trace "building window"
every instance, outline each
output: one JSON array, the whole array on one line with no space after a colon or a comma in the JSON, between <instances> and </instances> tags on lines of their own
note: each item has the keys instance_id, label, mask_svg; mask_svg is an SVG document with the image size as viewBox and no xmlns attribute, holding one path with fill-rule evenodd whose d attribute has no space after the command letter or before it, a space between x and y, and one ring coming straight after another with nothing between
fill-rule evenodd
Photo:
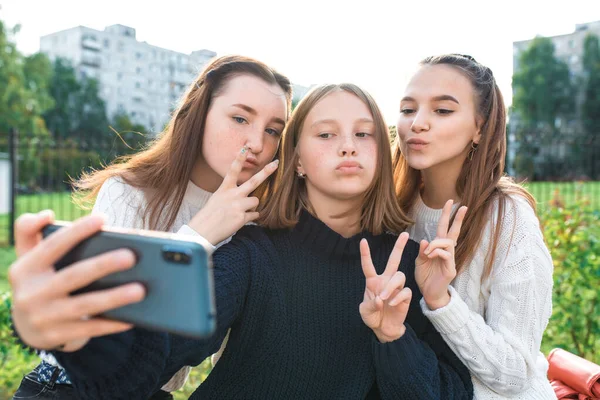
<instances>
[{"instance_id":1,"label":"building window","mask_svg":"<svg viewBox=\"0 0 600 400\"><path fill-rule=\"evenodd\" d=\"M139 74L141 73L141 68L140 67L136 67L136 73Z\"/></svg>"},{"instance_id":2,"label":"building window","mask_svg":"<svg viewBox=\"0 0 600 400\"><path fill-rule=\"evenodd\" d=\"M122 74L123 73L119 72L117 74L117 80L121 81L122 79Z\"/></svg>"},{"instance_id":3,"label":"building window","mask_svg":"<svg viewBox=\"0 0 600 400\"><path fill-rule=\"evenodd\" d=\"M140 82L136 82L135 84L135 88L137 89L141 88L141 86Z\"/></svg>"},{"instance_id":4,"label":"building window","mask_svg":"<svg viewBox=\"0 0 600 400\"><path fill-rule=\"evenodd\" d=\"M124 47L123 42L118 42L118 51L122 52L124 49Z\"/></svg>"},{"instance_id":5,"label":"building window","mask_svg":"<svg viewBox=\"0 0 600 400\"><path fill-rule=\"evenodd\" d=\"M141 58L142 60L142 54L140 52L136 52L136 59L140 60Z\"/></svg>"},{"instance_id":6,"label":"building window","mask_svg":"<svg viewBox=\"0 0 600 400\"><path fill-rule=\"evenodd\" d=\"M571 65L572 64L576 64L579 60L579 56L577 55L572 55L570 58Z\"/></svg>"},{"instance_id":7,"label":"building window","mask_svg":"<svg viewBox=\"0 0 600 400\"><path fill-rule=\"evenodd\" d=\"M109 39L104 39L104 47L108 49L110 47L110 43Z\"/></svg>"},{"instance_id":8,"label":"building window","mask_svg":"<svg viewBox=\"0 0 600 400\"><path fill-rule=\"evenodd\" d=\"M133 100L134 103L141 103L142 101L143 100L139 97L134 97Z\"/></svg>"},{"instance_id":9,"label":"building window","mask_svg":"<svg viewBox=\"0 0 600 400\"><path fill-rule=\"evenodd\" d=\"M575 41L571 40L569 42L569 48L572 48L570 49L574 48L574 42Z\"/></svg>"}]
</instances>

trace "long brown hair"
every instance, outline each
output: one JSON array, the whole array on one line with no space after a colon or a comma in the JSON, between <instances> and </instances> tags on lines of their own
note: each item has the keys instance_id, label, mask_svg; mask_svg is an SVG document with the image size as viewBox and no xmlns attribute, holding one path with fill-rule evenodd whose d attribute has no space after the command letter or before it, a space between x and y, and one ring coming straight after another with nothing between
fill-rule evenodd
<instances>
[{"instance_id":1,"label":"long brown hair","mask_svg":"<svg viewBox=\"0 0 600 400\"><path fill-rule=\"evenodd\" d=\"M288 113L291 108L292 89L289 79L261 62L247 57L233 55L215 58L202 70L183 96L181 103L163 132L144 150L136 154L119 158L106 168L84 174L75 184L76 190L75 197L85 204L93 202L104 182L111 177L120 177L128 184L145 191L147 206L143 213L144 224L150 229L161 230L169 230L173 224L182 202L195 163L201 153L206 118L213 98L219 95L227 82L233 77L246 74L257 77L270 84L276 84L282 88L286 96ZM262 200L268 190L268 182L257 189L253 195ZM167 216L160 216L165 211Z\"/></svg>"},{"instance_id":2,"label":"long brown hair","mask_svg":"<svg viewBox=\"0 0 600 400\"><path fill-rule=\"evenodd\" d=\"M535 212L536 207L535 200L527 190L514 182L504 174L506 147L506 110L502 95L491 70L468 56L451 54L429 57L420 62L421 66L442 64L451 66L468 78L473 88L476 109L481 135L480 141L471 157L466 157L456 184L456 190L462 205L468 206L468 211L462 226L467 228L461 230L456 251L457 274L470 262L480 242L484 228L492 217L491 212L493 205L497 203L497 218L491 229L492 243L486 257L482 280L490 275L500 235L503 218L511 195L519 195L526 199ZM400 205L406 210L411 209L422 186L421 173L408 165L407 161L401 153L398 139L394 151L394 174L397 193Z\"/></svg>"},{"instance_id":3,"label":"long brown hair","mask_svg":"<svg viewBox=\"0 0 600 400\"><path fill-rule=\"evenodd\" d=\"M298 221L301 210L305 209L314 214L307 196L305 181L297 176L296 169L299 157L297 145L299 141L305 119L314 106L322 99L333 92L344 91L354 95L366 104L374 119L377 144L377 164L375 177L366 192L362 203L360 225L361 230L366 230L374 234L379 234L385 231L400 233L407 227L409 219L396 201L393 185L391 155L388 130L379 108L371 96L356 85L346 83L342 84L329 84L316 87L303 98L296 108L285 130L281 145L280 162L272 192L269 197L260 207L261 218L256 222L272 229L289 228L295 226Z\"/></svg>"}]
</instances>

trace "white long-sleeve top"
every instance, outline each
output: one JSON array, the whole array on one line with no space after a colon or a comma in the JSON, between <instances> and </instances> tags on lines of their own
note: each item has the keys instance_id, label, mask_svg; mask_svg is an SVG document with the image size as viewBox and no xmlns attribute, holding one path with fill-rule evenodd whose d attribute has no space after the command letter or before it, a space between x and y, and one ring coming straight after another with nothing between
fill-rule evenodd
<instances>
[{"instance_id":1,"label":"white long-sleeve top","mask_svg":"<svg viewBox=\"0 0 600 400\"><path fill-rule=\"evenodd\" d=\"M482 281L486 257L492 241L491 226L497 222L497 208L493 207L487 226L481 233L482 238L472 260L453 281L450 287L451 300L447 306L432 312L421 299L422 310L456 354L470 370L476 399L557 399L547 379L548 362L540 350L542 337L552 312L553 263L539 227L539 222L534 212L525 199L519 196L512 196L507 203L500 228L501 232L491 275ZM434 239L442 210L428 208L419 196L410 214L415 223L408 231L411 238L417 241Z\"/></svg>"}]
</instances>

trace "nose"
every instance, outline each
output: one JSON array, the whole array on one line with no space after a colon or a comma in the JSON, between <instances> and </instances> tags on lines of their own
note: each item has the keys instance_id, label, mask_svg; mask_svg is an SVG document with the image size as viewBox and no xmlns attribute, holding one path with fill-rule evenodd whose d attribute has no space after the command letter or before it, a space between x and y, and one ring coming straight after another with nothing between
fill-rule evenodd
<instances>
[{"instance_id":1,"label":"nose","mask_svg":"<svg viewBox=\"0 0 600 400\"><path fill-rule=\"evenodd\" d=\"M343 135L339 150L339 155L343 157L346 156L357 156L357 149L353 134L346 134L348 135Z\"/></svg>"},{"instance_id":2,"label":"nose","mask_svg":"<svg viewBox=\"0 0 600 400\"><path fill-rule=\"evenodd\" d=\"M418 133L429 130L429 123L427 120L424 112L419 111L416 114L411 125L411 130L416 133Z\"/></svg>"},{"instance_id":3,"label":"nose","mask_svg":"<svg viewBox=\"0 0 600 400\"><path fill-rule=\"evenodd\" d=\"M264 132L260 129L256 127L252 127L249 131L245 144L248 148L253 154L258 154L262 152L264 144Z\"/></svg>"}]
</instances>

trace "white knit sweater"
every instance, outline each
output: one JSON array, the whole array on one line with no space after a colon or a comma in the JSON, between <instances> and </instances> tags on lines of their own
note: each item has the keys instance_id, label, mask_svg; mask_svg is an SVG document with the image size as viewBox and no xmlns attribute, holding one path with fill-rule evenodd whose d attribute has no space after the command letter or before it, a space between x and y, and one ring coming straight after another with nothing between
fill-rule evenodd
<instances>
[{"instance_id":1,"label":"white knit sweater","mask_svg":"<svg viewBox=\"0 0 600 400\"><path fill-rule=\"evenodd\" d=\"M102 185L91 214L100 213L105 216L105 225L124 228L141 229L148 229L147 221L142 217L148 202L144 191L133 187L127 184L120 178L110 178ZM186 225L207 202L213 194L198 187L190 181L188 185L180 208L169 232L199 236L194 230ZM183 386L191 368L184 366L162 389L170 392L176 390ZM53 356L43 352L40 357L54 365L58 365ZM158 221L165 222L167 215L166 208ZM216 247L228 242L229 238L220 243Z\"/></svg>"},{"instance_id":2,"label":"white knit sweater","mask_svg":"<svg viewBox=\"0 0 600 400\"><path fill-rule=\"evenodd\" d=\"M551 257L544 243L538 220L533 210L521 196L513 196L506 204L499 242L490 277L482 281L486 253L491 245L491 224L496 224L496 207L486 228L481 232L482 238L471 263L464 268L450 286L451 302L439 310L432 311L421 301L423 311L453 350L470 370L476 399L557 399L546 377L548 366L546 359L540 351L542 336L551 315L552 307L553 265ZM417 222L408 231L411 238L417 241L424 239L430 241L435 238L441 210L429 209L419 197L410 215Z\"/></svg>"}]
</instances>

